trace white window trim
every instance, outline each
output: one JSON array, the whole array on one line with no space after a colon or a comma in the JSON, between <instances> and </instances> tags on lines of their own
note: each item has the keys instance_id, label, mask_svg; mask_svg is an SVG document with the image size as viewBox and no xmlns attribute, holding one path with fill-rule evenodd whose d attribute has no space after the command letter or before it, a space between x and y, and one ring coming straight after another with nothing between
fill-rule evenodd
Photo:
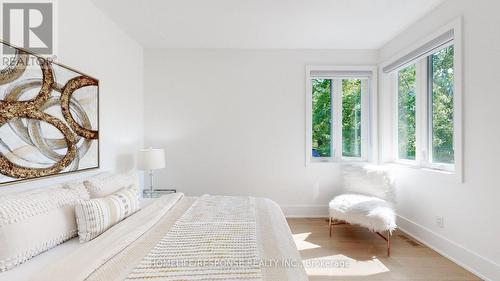
<instances>
[{"instance_id":1,"label":"white window trim","mask_svg":"<svg viewBox=\"0 0 500 281\"><path fill-rule=\"evenodd\" d=\"M321 65L323 66L307 65L305 71L306 97L305 120L306 124L305 143L305 166L312 165L345 162L368 162L377 159L377 153L375 147L377 147L377 130L376 126L377 122L377 91L378 87L377 66L331 66ZM312 157L312 80L314 77L310 75L312 71L353 72L367 72L371 73L367 83L362 83L363 90L362 91L362 110L361 114L362 118L362 133L361 158L345 157L338 151L342 151L342 128L339 128L338 122L333 121L332 124L333 137L332 141L333 147L333 153L332 157ZM336 110L332 116L332 120L342 120L342 112ZM334 83L333 92L338 94L340 83ZM342 99L333 99L334 103L340 103L335 107L341 108ZM354 75L344 77L347 78L359 78ZM336 79L340 77L331 77L331 79ZM332 104L332 109L336 106Z\"/></svg>"},{"instance_id":2,"label":"white window trim","mask_svg":"<svg viewBox=\"0 0 500 281\"><path fill-rule=\"evenodd\" d=\"M392 151L391 162L400 165L417 168L427 171L439 173L457 182L463 182L463 107L462 103L463 93L463 52L462 29L462 18L458 18L434 32L434 33L415 43L411 46L385 62L380 66L380 70L412 51L416 47L421 46L447 31L454 30L454 37L453 42L439 48L440 50L454 44L454 138L454 165L428 163L429 156L430 145L426 143L429 139L428 124L429 117L421 115L429 113L427 98L427 63L425 58L416 62L414 61L406 64L389 74L383 74L388 78L389 84L384 86L384 91L391 93L392 103L392 117L393 121L392 138ZM411 160L399 159L398 150L398 143L397 126L398 122L397 109L398 104L397 71L414 63L416 63L417 71L422 74L417 76L417 107L425 110L416 109L416 160Z\"/></svg>"}]
</instances>

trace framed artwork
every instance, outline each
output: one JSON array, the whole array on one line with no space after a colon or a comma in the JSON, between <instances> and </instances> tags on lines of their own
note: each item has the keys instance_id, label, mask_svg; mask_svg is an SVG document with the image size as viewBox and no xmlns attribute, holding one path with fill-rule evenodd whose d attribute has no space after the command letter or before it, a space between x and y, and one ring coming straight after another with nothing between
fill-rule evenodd
<instances>
[{"instance_id":1,"label":"framed artwork","mask_svg":"<svg viewBox=\"0 0 500 281\"><path fill-rule=\"evenodd\" d=\"M6 43L0 42L5 48L13 48L7 52L3 51L0 55L1 62L0 73L0 184L6 184L18 181L38 178L85 170L99 167L99 83L97 79L70 68L41 57L24 50L13 47Z\"/></svg>"}]
</instances>

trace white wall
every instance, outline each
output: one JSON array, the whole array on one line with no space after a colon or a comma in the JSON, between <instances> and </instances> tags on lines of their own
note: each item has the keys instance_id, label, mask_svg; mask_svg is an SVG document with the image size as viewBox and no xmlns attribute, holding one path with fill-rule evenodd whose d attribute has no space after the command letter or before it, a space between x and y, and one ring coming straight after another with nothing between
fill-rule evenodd
<instances>
[{"instance_id":1,"label":"white wall","mask_svg":"<svg viewBox=\"0 0 500 281\"><path fill-rule=\"evenodd\" d=\"M464 92L463 97L464 183L450 182L433 173L405 168L398 169L397 186L399 225L403 228L461 264L491 280L500 280L500 218L500 184L498 178L500 151L500 130L497 122L500 102L500 91L498 85L500 78L499 64L500 59L500 18L498 14L500 7L500 1L479 1L455 0L446 2L400 35L380 50L381 61L385 61L400 51L410 46L414 41L426 36L459 16L463 16L464 40ZM388 100L387 92L382 91L379 111L382 131L380 143L382 151L391 141L391 104ZM435 222L435 216L444 216L445 228L438 228Z\"/></svg>"},{"instance_id":2,"label":"white wall","mask_svg":"<svg viewBox=\"0 0 500 281\"><path fill-rule=\"evenodd\" d=\"M58 46L57 61L95 77L100 80L100 121L99 125L101 158L101 170L125 170L133 168L132 158L138 148L143 146L143 50L141 46L131 39L89 1L65 0L57 1L58 35ZM6 193L22 189L49 185L54 183L87 176L98 171L92 171L27 182L27 183L0 186L0 194Z\"/></svg>"},{"instance_id":3,"label":"white wall","mask_svg":"<svg viewBox=\"0 0 500 281\"><path fill-rule=\"evenodd\" d=\"M226 50L185 50L145 49L145 145L167 149L167 169L157 171L158 186L162 188L174 187L188 195L199 195L205 193L235 195L265 196L277 201L288 215L325 215L326 206L337 186L339 175L338 165L332 164L322 164L305 168L305 64L357 65L374 64L377 59L377 53L373 51Z\"/></svg>"},{"instance_id":4,"label":"white wall","mask_svg":"<svg viewBox=\"0 0 500 281\"><path fill-rule=\"evenodd\" d=\"M496 123L500 95L496 82L500 80L498 65L500 61L500 3L496 1L449 0L381 49L378 55L376 51L240 50L175 50L147 49L143 57L142 48L88 1L58 0L59 32L59 61L100 79L100 107L101 166L103 170L125 170L133 167L133 156L144 140L146 145L165 148L167 152L167 169L157 171L158 186L163 188L174 187L190 196L204 193L264 196L279 202L288 215L320 215L325 213L325 206L338 187L339 167L334 164L304 167L305 133L305 101L304 68L306 64L363 65L384 61L413 42L460 15L464 16L464 184L452 183L428 172L402 168L397 171L399 225L449 257L486 278L500 280L500 246L498 242L500 231L500 203L500 185L497 180L500 132ZM96 171L0 187L0 194L22 188L35 187L85 176ZM382 135L380 141L381 151L390 144L389 118L391 109L381 93L380 116ZM442 230L434 224L436 215L445 216L445 226Z\"/></svg>"}]
</instances>

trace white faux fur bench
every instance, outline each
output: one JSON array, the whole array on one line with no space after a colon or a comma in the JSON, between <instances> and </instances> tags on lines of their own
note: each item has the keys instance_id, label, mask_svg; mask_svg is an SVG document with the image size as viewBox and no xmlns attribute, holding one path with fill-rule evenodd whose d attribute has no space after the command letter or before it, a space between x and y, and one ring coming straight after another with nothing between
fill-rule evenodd
<instances>
[{"instance_id":1,"label":"white faux fur bench","mask_svg":"<svg viewBox=\"0 0 500 281\"><path fill-rule=\"evenodd\" d=\"M394 207L393 208L394 196L392 180L389 173L375 166L367 166L363 167L351 166L346 166L344 170L343 186L344 190L342 194L335 197L329 204L329 221L330 237L332 234L332 226L342 223L347 223L360 225L369 229L385 239L387 243L387 253L390 257L390 238L392 233L396 228L396 221ZM387 233L387 236L382 235L383 231Z\"/></svg>"}]
</instances>

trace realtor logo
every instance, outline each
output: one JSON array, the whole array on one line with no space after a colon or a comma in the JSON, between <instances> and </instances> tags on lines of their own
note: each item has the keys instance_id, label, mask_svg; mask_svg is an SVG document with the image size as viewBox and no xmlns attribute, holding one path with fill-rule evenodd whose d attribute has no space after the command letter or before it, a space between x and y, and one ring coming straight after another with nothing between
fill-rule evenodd
<instances>
[{"instance_id":1,"label":"realtor logo","mask_svg":"<svg viewBox=\"0 0 500 281\"><path fill-rule=\"evenodd\" d=\"M19 47L26 49L36 54L49 55L53 54L54 43L53 41L54 37L53 2L24 3L16 2L15 3L3 2L2 7L3 39L7 42ZM4 45L4 54L11 54L15 49L9 48Z\"/></svg>"}]
</instances>

